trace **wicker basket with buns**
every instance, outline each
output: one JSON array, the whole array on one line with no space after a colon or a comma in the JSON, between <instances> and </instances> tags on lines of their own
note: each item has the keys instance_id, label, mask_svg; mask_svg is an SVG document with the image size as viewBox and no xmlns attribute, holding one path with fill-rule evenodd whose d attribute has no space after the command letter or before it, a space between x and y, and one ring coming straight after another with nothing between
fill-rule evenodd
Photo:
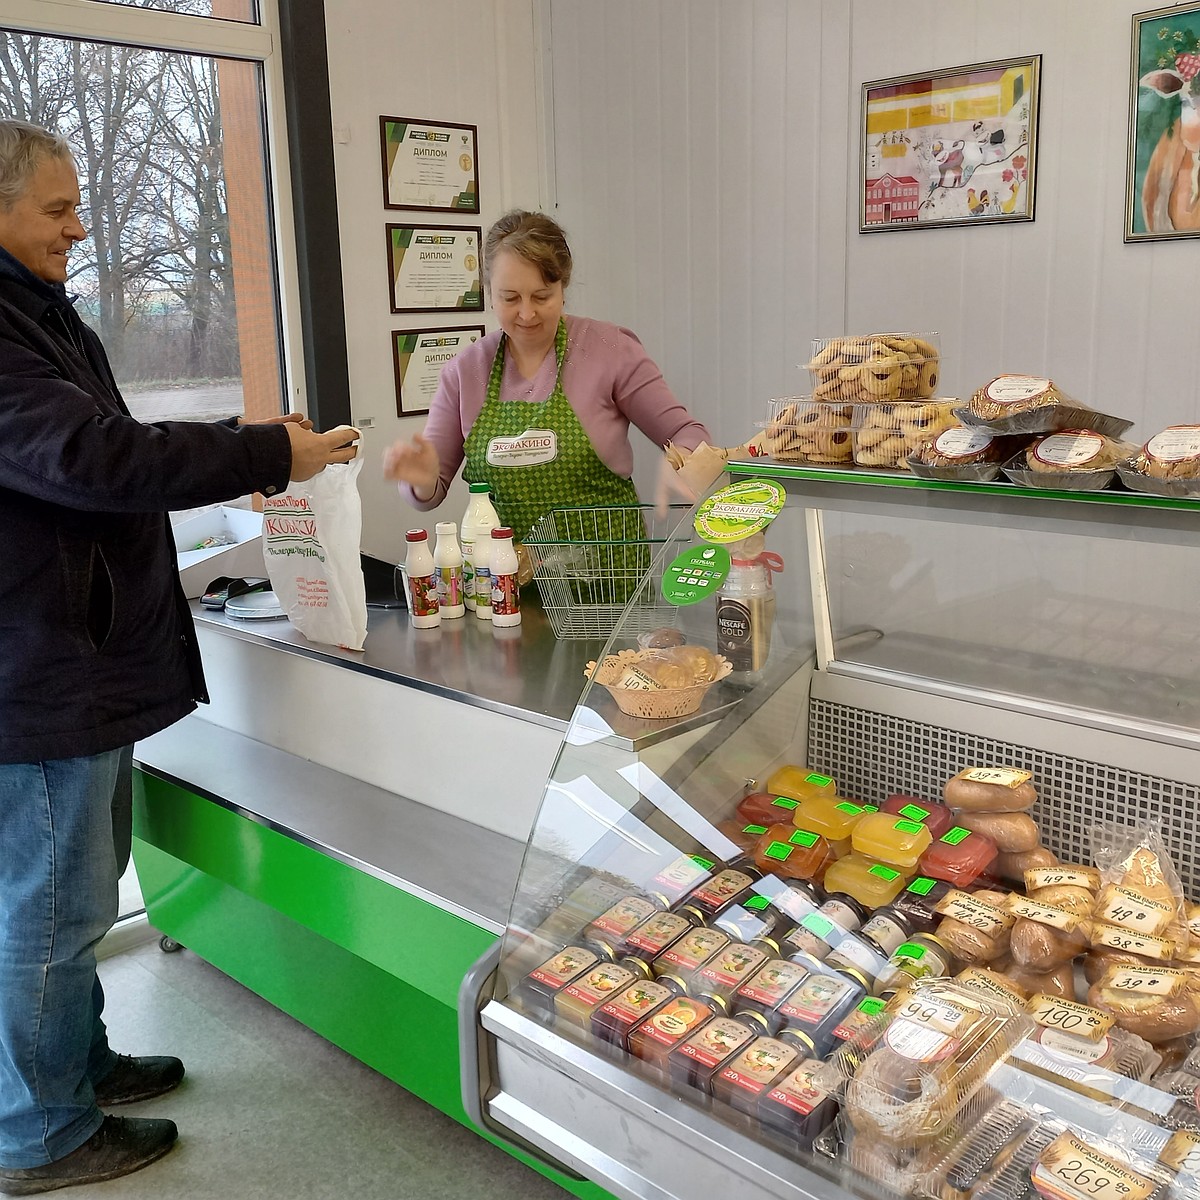
<instances>
[{"instance_id":1,"label":"wicker basket with buns","mask_svg":"<svg viewBox=\"0 0 1200 1200\"><path fill-rule=\"evenodd\" d=\"M684 645L663 649L625 650L605 657L601 662L589 661L585 669L585 675L604 687L612 696L619 709L627 715L651 719L679 718L697 711L708 689L731 672L732 666L728 660L702 647Z\"/></svg>"}]
</instances>

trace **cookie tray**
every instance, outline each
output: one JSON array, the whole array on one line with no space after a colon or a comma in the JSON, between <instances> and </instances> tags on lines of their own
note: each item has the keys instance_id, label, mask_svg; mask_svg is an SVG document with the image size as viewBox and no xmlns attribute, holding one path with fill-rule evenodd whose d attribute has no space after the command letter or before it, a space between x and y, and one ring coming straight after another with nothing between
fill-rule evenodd
<instances>
[{"instance_id":1,"label":"cookie tray","mask_svg":"<svg viewBox=\"0 0 1200 1200\"><path fill-rule=\"evenodd\" d=\"M1015 414L1007 418L989 421L977 416L967 405L954 410L955 414L965 425L985 427L998 433L1011 434L1040 434L1072 429L1088 429L1112 438L1119 438L1133 425L1133 421L1081 407L1061 405L1054 405Z\"/></svg>"}]
</instances>

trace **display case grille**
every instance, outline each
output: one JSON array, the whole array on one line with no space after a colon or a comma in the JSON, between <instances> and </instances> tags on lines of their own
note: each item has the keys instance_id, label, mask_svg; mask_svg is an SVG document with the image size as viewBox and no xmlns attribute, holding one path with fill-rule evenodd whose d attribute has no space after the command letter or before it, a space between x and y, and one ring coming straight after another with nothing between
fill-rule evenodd
<instances>
[{"instance_id":1,"label":"display case grille","mask_svg":"<svg viewBox=\"0 0 1200 1200\"><path fill-rule=\"evenodd\" d=\"M939 798L945 780L972 765L1003 764L1031 771L1041 798L1033 814L1042 829L1044 843L1064 861L1092 862L1091 829L1100 822L1148 822L1159 827L1190 899L1200 901L1200 786L1123 769L1096 762L814 698L810 703L808 765L836 777L843 795L877 804L896 792L932 799Z\"/></svg>"}]
</instances>

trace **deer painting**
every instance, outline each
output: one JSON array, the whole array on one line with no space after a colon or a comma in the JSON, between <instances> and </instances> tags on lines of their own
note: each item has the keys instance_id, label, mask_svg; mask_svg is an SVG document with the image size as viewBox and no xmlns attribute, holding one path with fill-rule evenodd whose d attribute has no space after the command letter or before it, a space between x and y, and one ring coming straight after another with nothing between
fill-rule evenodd
<instances>
[{"instance_id":1,"label":"deer painting","mask_svg":"<svg viewBox=\"0 0 1200 1200\"><path fill-rule=\"evenodd\" d=\"M1174 69L1167 68L1150 71L1140 79L1140 85L1165 98L1179 97L1180 114L1160 137L1149 159L1143 183L1141 200L1146 231L1152 233L1168 233L1180 231L1200 231L1200 55L1184 53L1176 56Z\"/></svg>"}]
</instances>

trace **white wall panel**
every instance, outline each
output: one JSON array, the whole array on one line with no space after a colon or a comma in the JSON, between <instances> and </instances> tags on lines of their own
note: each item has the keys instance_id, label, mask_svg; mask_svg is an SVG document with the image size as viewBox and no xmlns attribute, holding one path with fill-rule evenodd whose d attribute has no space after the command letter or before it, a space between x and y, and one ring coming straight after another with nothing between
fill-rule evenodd
<instances>
[{"instance_id":1,"label":"white wall panel","mask_svg":"<svg viewBox=\"0 0 1200 1200\"><path fill-rule=\"evenodd\" d=\"M900 326L941 332L947 390L965 392L1002 371L1045 371L1082 400L1129 415L1146 436L1165 424L1200 417L1200 347L1191 295L1200 266L1200 241L1123 244L1130 17L1141 5L1124 0L982 0L974 4L880 0L551 0L557 213L572 235L580 272L570 303L573 310L620 321L637 330L680 394L726 443L745 438L770 397L796 391L811 337ZM858 234L859 89L866 80L1035 52L1043 55L1036 219L1032 224Z\"/></svg>"}]
</instances>

